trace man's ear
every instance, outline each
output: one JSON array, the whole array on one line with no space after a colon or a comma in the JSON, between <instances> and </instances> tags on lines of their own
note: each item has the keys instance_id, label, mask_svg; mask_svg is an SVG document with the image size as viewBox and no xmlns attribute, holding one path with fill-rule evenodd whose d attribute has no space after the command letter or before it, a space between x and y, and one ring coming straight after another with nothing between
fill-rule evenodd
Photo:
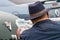
<instances>
[{"instance_id":1,"label":"man's ear","mask_svg":"<svg viewBox=\"0 0 60 40\"><path fill-rule=\"evenodd\" d=\"M49 19L49 13L47 11L47 16Z\"/></svg>"}]
</instances>

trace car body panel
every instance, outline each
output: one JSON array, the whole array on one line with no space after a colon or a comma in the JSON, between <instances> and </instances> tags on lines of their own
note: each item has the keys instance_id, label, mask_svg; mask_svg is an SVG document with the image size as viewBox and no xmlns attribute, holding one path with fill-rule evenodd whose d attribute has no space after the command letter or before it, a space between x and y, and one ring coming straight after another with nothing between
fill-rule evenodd
<instances>
[{"instance_id":1,"label":"car body panel","mask_svg":"<svg viewBox=\"0 0 60 40\"><path fill-rule=\"evenodd\" d=\"M0 40L10 40L12 38L11 35L16 35L16 31L18 27L17 26L15 22L18 17L15 16L11 14L1 11L0 12ZM12 30L10 32L9 27L8 29L5 25L6 20L7 21L11 22L11 26Z\"/></svg>"}]
</instances>

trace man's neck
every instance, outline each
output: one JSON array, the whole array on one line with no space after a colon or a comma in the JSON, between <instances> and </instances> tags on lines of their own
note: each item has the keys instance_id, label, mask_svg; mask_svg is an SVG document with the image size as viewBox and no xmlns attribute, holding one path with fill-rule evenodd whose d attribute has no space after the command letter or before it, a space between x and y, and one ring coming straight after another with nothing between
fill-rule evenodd
<instances>
[{"instance_id":1,"label":"man's neck","mask_svg":"<svg viewBox=\"0 0 60 40\"><path fill-rule=\"evenodd\" d=\"M33 20L33 24L37 23L38 22L43 21L48 19L48 16L46 14L44 17L40 19L39 17L37 20Z\"/></svg>"},{"instance_id":2,"label":"man's neck","mask_svg":"<svg viewBox=\"0 0 60 40\"><path fill-rule=\"evenodd\" d=\"M49 18L43 18L45 19L41 19L33 22L33 24L34 24L41 21L47 20Z\"/></svg>"}]
</instances>

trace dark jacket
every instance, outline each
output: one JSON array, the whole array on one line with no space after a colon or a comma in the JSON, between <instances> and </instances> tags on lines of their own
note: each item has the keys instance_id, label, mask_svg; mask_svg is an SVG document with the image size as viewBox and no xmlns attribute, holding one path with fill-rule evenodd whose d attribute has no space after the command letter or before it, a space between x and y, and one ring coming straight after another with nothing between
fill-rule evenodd
<instances>
[{"instance_id":1,"label":"dark jacket","mask_svg":"<svg viewBox=\"0 0 60 40\"><path fill-rule=\"evenodd\" d=\"M57 23L53 21L49 20L43 20L45 21L37 22L37 23L33 25L33 27L28 30L24 31L21 35L21 36L20 40L60 40L60 24Z\"/></svg>"}]
</instances>

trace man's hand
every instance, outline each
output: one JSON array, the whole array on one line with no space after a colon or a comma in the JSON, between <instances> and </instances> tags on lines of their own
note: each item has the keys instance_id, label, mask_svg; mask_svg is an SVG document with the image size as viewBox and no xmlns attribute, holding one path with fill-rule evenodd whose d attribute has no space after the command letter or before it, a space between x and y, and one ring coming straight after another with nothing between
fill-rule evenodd
<instances>
[{"instance_id":1,"label":"man's hand","mask_svg":"<svg viewBox=\"0 0 60 40\"><path fill-rule=\"evenodd\" d=\"M20 39L20 36L21 28L18 28L17 31L17 38Z\"/></svg>"}]
</instances>

